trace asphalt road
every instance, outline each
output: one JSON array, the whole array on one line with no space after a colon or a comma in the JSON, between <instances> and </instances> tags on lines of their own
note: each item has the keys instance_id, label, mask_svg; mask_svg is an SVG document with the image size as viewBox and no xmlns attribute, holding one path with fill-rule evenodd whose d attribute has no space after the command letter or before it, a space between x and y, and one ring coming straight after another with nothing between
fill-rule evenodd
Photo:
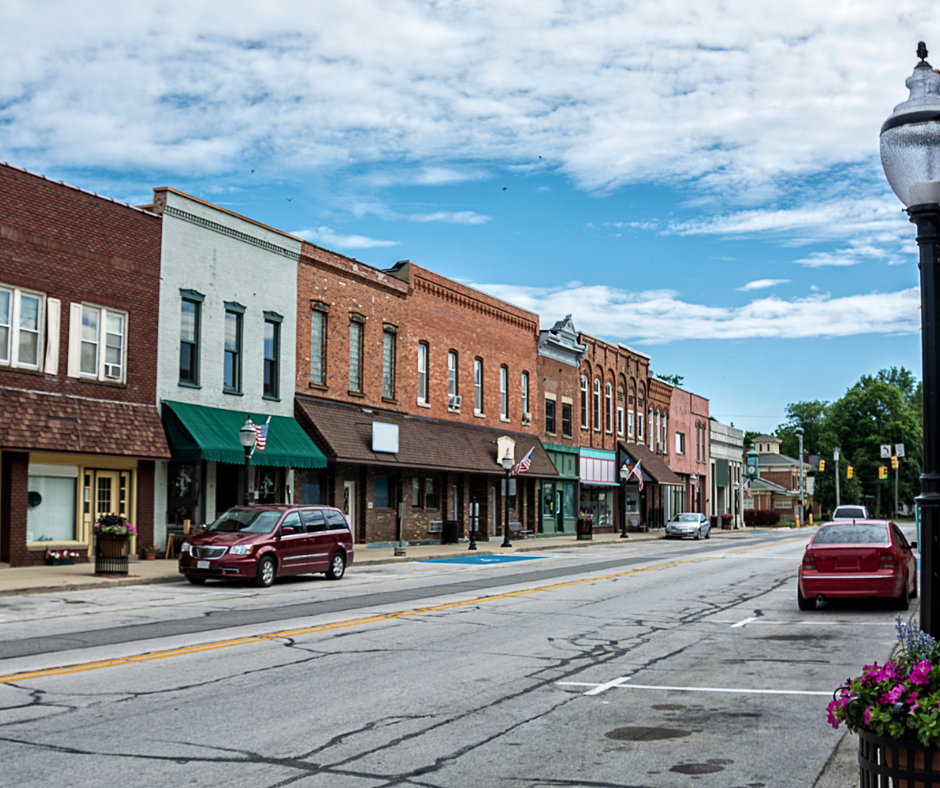
<instances>
[{"instance_id":1,"label":"asphalt road","mask_svg":"<svg viewBox=\"0 0 940 788\"><path fill-rule=\"evenodd\" d=\"M692 782L724 788L814 785L841 734L826 725L824 709L833 689L866 660L884 659L893 644L895 611L882 604L825 605L811 614L796 608L795 572L808 532L784 532L696 542L650 542L615 551L596 548L546 552L542 558L489 565L411 564L354 569L338 584L317 578L289 580L264 591L238 586L151 586L3 599L0 605L0 752L4 784L20 786L440 786L684 786Z\"/></svg>"}]
</instances>

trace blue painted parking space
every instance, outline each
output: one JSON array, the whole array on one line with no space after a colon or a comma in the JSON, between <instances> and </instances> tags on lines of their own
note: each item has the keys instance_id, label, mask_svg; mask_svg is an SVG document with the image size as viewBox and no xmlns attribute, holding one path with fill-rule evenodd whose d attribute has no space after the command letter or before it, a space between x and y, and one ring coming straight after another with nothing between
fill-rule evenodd
<instances>
[{"instance_id":1,"label":"blue painted parking space","mask_svg":"<svg viewBox=\"0 0 940 788\"><path fill-rule=\"evenodd\" d=\"M540 559L545 556L494 555L469 555L449 558L437 559L422 561L419 563L437 563L470 564L483 565L505 563Z\"/></svg>"}]
</instances>

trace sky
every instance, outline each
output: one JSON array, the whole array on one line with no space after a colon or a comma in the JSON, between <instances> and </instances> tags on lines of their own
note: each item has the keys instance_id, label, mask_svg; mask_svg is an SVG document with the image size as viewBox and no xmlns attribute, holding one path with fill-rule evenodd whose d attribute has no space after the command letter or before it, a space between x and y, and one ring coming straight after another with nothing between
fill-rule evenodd
<instances>
[{"instance_id":1,"label":"sky","mask_svg":"<svg viewBox=\"0 0 940 788\"><path fill-rule=\"evenodd\" d=\"M920 302L915 231L881 171L878 136L882 123L905 98L919 40L940 48L940 6L920 0L747 2L743 0L491 1L329 0L134 3L78 0L5 0L0 9L0 160L133 205L150 203L153 188L170 186L382 269L407 259L539 314L543 329L570 313L578 330L642 351L656 374L684 376L683 387L710 399L711 416L746 430L769 432L785 421L788 403L838 399L863 375L902 365L921 377Z\"/></svg>"}]
</instances>

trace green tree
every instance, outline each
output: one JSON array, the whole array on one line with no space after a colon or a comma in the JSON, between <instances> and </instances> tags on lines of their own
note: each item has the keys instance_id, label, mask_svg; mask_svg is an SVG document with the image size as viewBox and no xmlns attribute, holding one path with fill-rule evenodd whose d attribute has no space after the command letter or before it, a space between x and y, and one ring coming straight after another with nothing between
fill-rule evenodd
<instances>
[{"instance_id":1,"label":"green tree","mask_svg":"<svg viewBox=\"0 0 940 788\"><path fill-rule=\"evenodd\" d=\"M821 438L824 429L828 411L829 402L817 401L791 403L786 407L787 421L778 427L774 434L781 439L780 451L783 455L799 459L799 434L803 435L803 451L812 454L820 454L822 449Z\"/></svg>"},{"instance_id":2,"label":"green tree","mask_svg":"<svg viewBox=\"0 0 940 788\"><path fill-rule=\"evenodd\" d=\"M651 372L650 375L655 377L676 387L680 387L683 380L684 380L684 376L676 374L670 375L655 374Z\"/></svg>"}]
</instances>

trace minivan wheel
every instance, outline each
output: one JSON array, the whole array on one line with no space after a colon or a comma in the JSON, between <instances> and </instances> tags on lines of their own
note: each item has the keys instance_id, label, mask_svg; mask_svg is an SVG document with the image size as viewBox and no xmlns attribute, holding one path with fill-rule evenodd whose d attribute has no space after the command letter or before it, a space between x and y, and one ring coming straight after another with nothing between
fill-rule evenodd
<instances>
[{"instance_id":1,"label":"minivan wheel","mask_svg":"<svg viewBox=\"0 0 940 788\"><path fill-rule=\"evenodd\" d=\"M269 556L265 556L259 562L255 578L253 582L254 586L262 588L270 587L274 580L276 573L275 561Z\"/></svg>"},{"instance_id":2,"label":"minivan wheel","mask_svg":"<svg viewBox=\"0 0 940 788\"><path fill-rule=\"evenodd\" d=\"M338 580L342 578L345 572L346 562L344 554L338 551L331 557L330 567L325 574L328 580Z\"/></svg>"}]
</instances>

